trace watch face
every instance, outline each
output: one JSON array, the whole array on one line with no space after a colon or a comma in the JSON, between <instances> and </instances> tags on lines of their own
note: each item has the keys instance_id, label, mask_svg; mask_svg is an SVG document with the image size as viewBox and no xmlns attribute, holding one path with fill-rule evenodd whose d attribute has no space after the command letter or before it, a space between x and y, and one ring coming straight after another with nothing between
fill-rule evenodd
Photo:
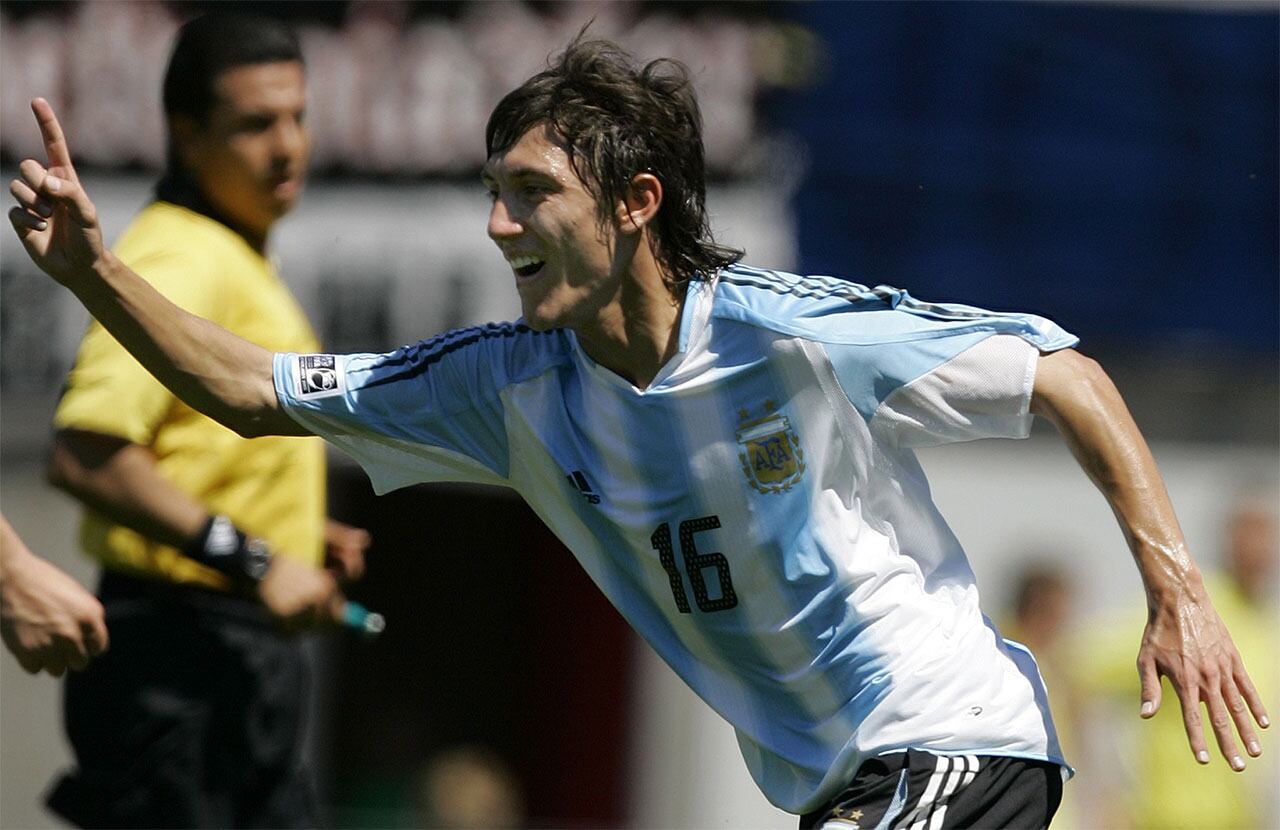
<instances>
[{"instance_id":1,"label":"watch face","mask_svg":"<svg viewBox=\"0 0 1280 830\"><path fill-rule=\"evenodd\" d=\"M267 545L260 540L254 539L248 541L245 546L246 554L244 565L245 575L255 582L261 581L270 567L271 555Z\"/></svg>"}]
</instances>

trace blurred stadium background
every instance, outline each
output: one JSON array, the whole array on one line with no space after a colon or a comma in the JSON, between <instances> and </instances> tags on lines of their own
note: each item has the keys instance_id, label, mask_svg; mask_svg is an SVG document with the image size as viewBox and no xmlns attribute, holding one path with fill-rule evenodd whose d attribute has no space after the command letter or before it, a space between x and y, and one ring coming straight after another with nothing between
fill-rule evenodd
<instances>
[{"instance_id":1,"label":"blurred stadium background","mask_svg":"<svg viewBox=\"0 0 1280 830\"><path fill-rule=\"evenodd\" d=\"M282 270L331 350L380 350L449 328L518 314L506 266L484 234L483 125L491 106L589 20L642 57L677 56L694 70L706 121L713 218L721 240L744 247L752 264L908 287L917 297L1045 313L1076 333L1117 379L1164 470L1190 543L1205 566L1220 565L1224 515L1245 495L1276 505L1280 420L1277 4L1227 1L974 3L344 2L237 4L299 25L308 57L315 158L308 192L275 239ZM357 827L425 826L443 798L465 794L508 805L511 827L794 827L750 785L730 729L691 696L602 600L571 558L517 499L499 491L418 486L375 500L360 469L333 457L333 514L374 531L369 574L352 595L386 614L390 628L378 642L315 638L318 697L312 750L333 824ZM0 2L0 161L8 180L20 158L40 152L26 102L42 94L59 110L110 237L146 199L164 153L158 87L176 24L209 4L190 2ZM1005 615L1025 552L1050 557L1075 585L1074 626L1140 607L1141 588L1108 510L1057 440L1039 430L1027 443L989 442L927 453L939 503L970 552L991 616ZM10 233L0 234L0 507L33 548L88 582L94 569L75 552L76 508L42 482L50 413L86 319L71 298L37 274ZM24 675L7 655L0 657L0 827L60 827L39 804L48 779L69 760L61 735L56 682ZM1262 774L1260 798L1276 816L1275 779Z\"/></svg>"}]
</instances>

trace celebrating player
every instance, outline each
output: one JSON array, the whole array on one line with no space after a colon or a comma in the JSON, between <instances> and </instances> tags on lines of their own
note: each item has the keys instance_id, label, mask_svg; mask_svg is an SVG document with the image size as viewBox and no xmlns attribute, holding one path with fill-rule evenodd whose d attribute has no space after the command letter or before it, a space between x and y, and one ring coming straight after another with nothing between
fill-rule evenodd
<instances>
[{"instance_id":1,"label":"celebrating player","mask_svg":"<svg viewBox=\"0 0 1280 830\"><path fill-rule=\"evenodd\" d=\"M361 461L380 493L423 480L475 481L512 486L541 515L619 610L695 691L734 726L749 770L769 800L815 827L836 816L867 826L1045 826L1059 802L1064 767L1039 675L1026 649L1002 639L982 614L966 556L932 502L914 447L993 436L1025 437L1034 413L1053 422L1114 509L1144 581L1151 617L1138 652L1144 715L1159 709L1161 673L1178 689L1191 748L1204 763L1209 757L1199 706L1206 704L1219 749L1236 770L1260 750L1251 716L1266 726L1266 714L1227 632L1204 591L1151 455L1111 382L1095 363L1070 348L1077 340L1043 317L921 302L899 290L748 267L711 239L705 209L700 115L685 70L669 60L639 66L612 44L578 38L554 63L503 98L489 119L483 180L493 201L487 231L509 261L524 313L521 321L454 331L387 354L321 355L268 352L170 304L102 246L94 206L77 181L63 134L47 102L32 104L49 152L48 166L24 160L10 220L36 263L75 293L98 320L180 397L244 435L320 434Z\"/></svg>"}]
</instances>

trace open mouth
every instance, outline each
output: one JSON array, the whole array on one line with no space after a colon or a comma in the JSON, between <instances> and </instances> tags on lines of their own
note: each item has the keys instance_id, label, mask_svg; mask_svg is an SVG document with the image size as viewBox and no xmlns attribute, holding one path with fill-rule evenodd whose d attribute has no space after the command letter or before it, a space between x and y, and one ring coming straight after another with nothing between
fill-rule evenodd
<instances>
[{"instance_id":1,"label":"open mouth","mask_svg":"<svg viewBox=\"0 0 1280 830\"><path fill-rule=\"evenodd\" d=\"M545 263L541 260L535 257L529 256L521 256L510 259L509 262L514 271L518 276L523 278L530 277L538 273L542 268Z\"/></svg>"}]
</instances>

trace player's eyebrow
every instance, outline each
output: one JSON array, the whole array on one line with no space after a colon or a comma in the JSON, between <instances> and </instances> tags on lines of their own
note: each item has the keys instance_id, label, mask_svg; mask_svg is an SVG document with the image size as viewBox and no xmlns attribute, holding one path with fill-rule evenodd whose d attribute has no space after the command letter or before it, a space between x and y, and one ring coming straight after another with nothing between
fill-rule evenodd
<instances>
[{"instance_id":1,"label":"player's eyebrow","mask_svg":"<svg viewBox=\"0 0 1280 830\"><path fill-rule=\"evenodd\" d=\"M551 182L559 182L554 176L541 169L525 165L521 165L503 171L503 177L509 180L516 181L528 179L534 179ZM490 165L486 165L480 176L482 182L487 185L496 184L498 179Z\"/></svg>"}]
</instances>

